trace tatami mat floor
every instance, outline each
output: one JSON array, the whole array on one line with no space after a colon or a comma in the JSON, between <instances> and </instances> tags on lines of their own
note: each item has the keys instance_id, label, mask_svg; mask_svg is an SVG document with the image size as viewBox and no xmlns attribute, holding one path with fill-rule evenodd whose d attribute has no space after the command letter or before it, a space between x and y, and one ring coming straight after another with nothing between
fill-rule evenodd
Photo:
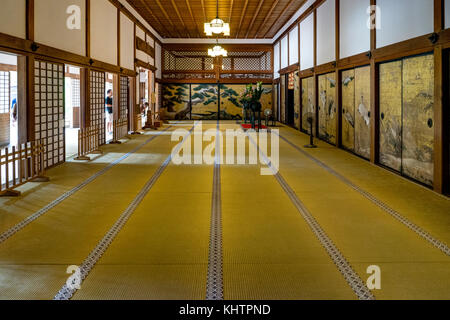
<instances>
[{"instance_id":1,"label":"tatami mat floor","mask_svg":"<svg viewBox=\"0 0 450 320\"><path fill-rule=\"evenodd\" d=\"M205 299L211 255L210 242L214 165L176 165L171 161L165 164L177 142L171 141L171 133L177 129L192 130L194 122L166 124L165 131L147 132L120 145L102 147L105 153L88 163L68 162L47 172L51 179L49 183L31 183L21 187L22 196L16 199L0 197L0 299L53 299L68 279L67 266L81 265L124 212L131 209L129 218L89 271L79 290L74 291L73 299ZM369 277L367 267L375 265L381 268L381 289L371 291L375 299L450 299L450 256L417 233L312 159L318 160L366 192L445 245L450 244L450 200L414 183L321 141L317 150L306 150L307 156L296 148L307 144L309 137L290 128L280 126L280 174L364 284ZM356 294L286 192L274 176L260 175L260 165L241 165L221 164L220 169L222 277L224 299L358 299ZM32 221L24 220L102 170L102 174ZM234 122L220 123L220 131L239 128ZM216 122L204 122L202 130L216 130ZM1 240L4 235L25 221L26 225ZM152 187L141 197L137 196L150 181ZM125 155L129 155L113 166L107 166ZM192 141L200 133L192 131Z\"/></svg>"}]
</instances>

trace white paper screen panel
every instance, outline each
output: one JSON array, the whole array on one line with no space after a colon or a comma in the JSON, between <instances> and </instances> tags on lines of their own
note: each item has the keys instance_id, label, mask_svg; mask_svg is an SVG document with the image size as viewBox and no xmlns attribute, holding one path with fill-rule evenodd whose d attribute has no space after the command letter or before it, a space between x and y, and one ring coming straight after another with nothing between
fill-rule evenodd
<instances>
[{"instance_id":1,"label":"white paper screen panel","mask_svg":"<svg viewBox=\"0 0 450 320\"><path fill-rule=\"evenodd\" d=\"M107 0L97 0L93 1L90 1L91 9L91 25L90 29L91 35L91 56L95 59L112 64L117 65L117 8Z\"/></svg>"},{"instance_id":2,"label":"white paper screen panel","mask_svg":"<svg viewBox=\"0 0 450 320\"><path fill-rule=\"evenodd\" d=\"M308 69L314 67L314 17L311 13L306 19L301 22L300 27L300 69L303 70Z\"/></svg>"},{"instance_id":3,"label":"white paper screen panel","mask_svg":"<svg viewBox=\"0 0 450 320\"><path fill-rule=\"evenodd\" d=\"M10 35L24 39L26 38L26 0L1 0L0 21L0 33L2 33Z\"/></svg>"},{"instance_id":4,"label":"white paper screen panel","mask_svg":"<svg viewBox=\"0 0 450 320\"><path fill-rule=\"evenodd\" d=\"M299 62L298 47L298 26L295 26L289 33L289 65L291 65Z\"/></svg>"},{"instance_id":5,"label":"white paper screen panel","mask_svg":"<svg viewBox=\"0 0 450 320\"><path fill-rule=\"evenodd\" d=\"M134 70L134 38L133 40L134 32L134 24L128 17L121 13L120 16L120 21L121 25L120 30L120 44L121 48L120 61L121 66L130 70Z\"/></svg>"},{"instance_id":6,"label":"white paper screen panel","mask_svg":"<svg viewBox=\"0 0 450 320\"><path fill-rule=\"evenodd\" d=\"M279 75L280 65L280 44L279 42L275 44L274 49L274 77L275 79L279 78L280 74Z\"/></svg>"},{"instance_id":7,"label":"white paper screen panel","mask_svg":"<svg viewBox=\"0 0 450 320\"><path fill-rule=\"evenodd\" d=\"M287 67L288 65L288 38L286 35L281 41L281 64L280 68L282 69Z\"/></svg>"},{"instance_id":8,"label":"white paper screen panel","mask_svg":"<svg viewBox=\"0 0 450 320\"><path fill-rule=\"evenodd\" d=\"M136 36L145 41L145 33L140 27L136 26Z\"/></svg>"},{"instance_id":9,"label":"white paper screen panel","mask_svg":"<svg viewBox=\"0 0 450 320\"><path fill-rule=\"evenodd\" d=\"M317 64L319 65L331 62L336 60L336 56L335 49L336 51L335 24L335 0L326 0L317 10Z\"/></svg>"},{"instance_id":10,"label":"white paper screen panel","mask_svg":"<svg viewBox=\"0 0 450 320\"><path fill-rule=\"evenodd\" d=\"M85 5L86 1L82 0L39 0L34 3L35 35L35 41L46 45L80 55L85 55L86 49L86 37L85 14L86 10ZM70 8L71 9L69 15L66 11Z\"/></svg>"},{"instance_id":11,"label":"white paper screen panel","mask_svg":"<svg viewBox=\"0 0 450 320\"><path fill-rule=\"evenodd\" d=\"M370 5L370 0L340 0L340 58L344 58L359 54L370 50L370 30L367 26L368 17L367 9Z\"/></svg>"},{"instance_id":12,"label":"white paper screen panel","mask_svg":"<svg viewBox=\"0 0 450 320\"><path fill-rule=\"evenodd\" d=\"M434 29L433 21L433 6L434 0L376 0L381 14L381 28L377 30L377 48L379 48L399 42L427 34L432 33Z\"/></svg>"}]
</instances>

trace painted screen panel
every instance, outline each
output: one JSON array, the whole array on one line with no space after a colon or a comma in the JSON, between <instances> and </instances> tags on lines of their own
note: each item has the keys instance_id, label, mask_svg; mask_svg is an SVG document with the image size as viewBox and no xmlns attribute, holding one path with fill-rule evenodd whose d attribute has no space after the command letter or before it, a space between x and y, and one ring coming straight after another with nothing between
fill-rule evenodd
<instances>
[{"instance_id":1,"label":"painted screen panel","mask_svg":"<svg viewBox=\"0 0 450 320\"><path fill-rule=\"evenodd\" d=\"M336 52L335 23L335 0L326 0L317 10L317 64L319 65L334 61L336 58L335 50Z\"/></svg>"},{"instance_id":2,"label":"painted screen panel","mask_svg":"<svg viewBox=\"0 0 450 320\"><path fill-rule=\"evenodd\" d=\"M300 69L303 70L308 69L314 67L314 15L310 14L307 18L300 23Z\"/></svg>"},{"instance_id":3,"label":"painted screen panel","mask_svg":"<svg viewBox=\"0 0 450 320\"><path fill-rule=\"evenodd\" d=\"M163 119L174 120L180 120L189 119L190 113L189 94L190 94L189 90L190 88L189 84L183 84L179 85L171 84L165 84L162 88L163 92L162 115Z\"/></svg>"},{"instance_id":4,"label":"painted screen panel","mask_svg":"<svg viewBox=\"0 0 450 320\"><path fill-rule=\"evenodd\" d=\"M280 79L280 121L283 123L287 122L286 121L286 76L284 75L282 75Z\"/></svg>"},{"instance_id":5,"label":"painted screen panel","mask_svg":"<svg viewBox=\"0 0 450 320\"><path fill-rule=\"evenodd\" d=\"M340 0L340 58L344 58L365 52L370 51L370 30L367 26L367 22L368 16L366 12L367 9L370 5L370 0Z\"/></svg>"},{"instance_id":6,"label":"painted screen panel","mask_svg":"<svg viewBox=\"0 0 450 320\"><path fill-rule=\"evenodd\" d=\"M403 62L403 129L402 168L403 174L428 185L433 185L434 163L434 55L426 55L405 59Z\"/></svg>"},{"instance_id":7,"label":"painted screen panel","mask_svg":"<svg viewBox=\"0 0 450 320\"><path fill-rule=\"evenodd\" d=\"M450 28L450 0L445 0L445 6L444 4L445 10L444 15L445 15L444 19L445 21L445 29Z\"/></svg>"},{"instance_id":8,"label":"painted screen panel","mask_svg":"<svg viewBox=\"0 0 450 320\"><path fill-rule=\"evenodd\" d=\"M380 163L397 171L401 171L402 139L402 61L387 62L379 65L379 82L380 118L380 133L379 137L380 149Z\"/></svg>"},{"instance_id":9,"label":"painted screen panel","mask_svg":"<svg viewBox=\"0 0 450 320\"><path fill-rule=\"evenodd\" d=\"M300 82L299 73L298 71L294 73L294 126L296 129L300 129Z\"/></svg>"},{"instance_id":10,"label":"painted screen panel","mask_svg":"<svg viewBox=\"0 0 450 320\"><path fill-rule=\"evenodd\" d=\"M336 86L335 73L331 73L327 74L318 76L319 96L318 123L318 129L319 137L324 140L335 145L336 141L336 106L335 102L336 94Z\"/></svg>"},{"instance_id":11,"label":"painted screen panel","mask_svg":"<svg viewBox=\"0 0 450 320\"><path fill-rule=\"evenodd\" d=\"M350 70L342 71L342 125L341 123L342 131L342 145L346 150L354 151L355 145L355 70L354 69Z\"/></svg>"},{"instance_id":12,"label":"painted screen panel","mask_svg":"<svg viewBox=\"0 0 450 320\"><path fill-rule=\"evenodd\" d=\"M355 153L367 159L370 158L371 144L371 140L370 119L372 115L371 113L370 96L371 93L370 88L370 66L355 68L355 149Z\"/></svg>"},{"instance_id":13,"label":"painted screen panel","mask_svg":"<svg viewBox=\"0 0 450 320\"><path fill-rule=\"evenodd\" d=\"M276 120L277 119L279 106L279 94L278 96L279 90L279 84L275 84L273 88L273 93L272 91L274 105L273 106L273 116Z\"/></svg>"},{"instance_id":14,"label":"painted screen panel","mask_svg":"<svg viewBox=\"0 0 450 320\"><path fill-rule=\"evenodd\" d=\"M221 84L220 87L220 103L221 107L220 118L222 120L243 120L243 110L242 105L239 100L242 93L244 93L247 85L241 84L236 85L228 84Z\"/></svg>"},{"instance_id":15,"label":"painted screen panel","mask_svg":"<svg viewBox=\"0 0 450 320\"><path fill-rule=\"evenodd\" d=\"M377 48L383 47L392 44L427 34L432 33L434 29L433 21L433 6L434 0L376 0L381 13L381 28L377 30L376 38Z\"/></svg>"},{"instance_id":16,"label":"painted screen panel","mask_svg":"<svg viewBox=\"0 0 450 320\"><path fill-rule=\"evenodd\" d=\"M302 130L309 133L311 128L307 118L312 117L314 125L316 117L315 107L314 77L310 77L308 78L301 79L302 89ZM313 131L315 126L313 125Z\"/></svg>"},{"instance_id":17,"label":"painted screen panel","mask_svg":"<svg viewBox=\"0 0 450 320\"><path fill-rule=\"evenodd\" d=\"M219 111L218 104L218 86L209 84L199 84L195 85L191 85L191 102L192 108L191 115L191 119L196 120L217 120Z\"/></svg>"}]
</instances>

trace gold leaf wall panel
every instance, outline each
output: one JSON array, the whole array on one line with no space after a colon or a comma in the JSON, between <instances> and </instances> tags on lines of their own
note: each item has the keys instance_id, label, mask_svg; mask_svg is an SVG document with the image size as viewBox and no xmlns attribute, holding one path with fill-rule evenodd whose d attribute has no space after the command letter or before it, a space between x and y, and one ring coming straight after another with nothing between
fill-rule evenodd
<instances>
[{"instance_id":1,"label":"gold leaf wall panel","mask_svg":"<svg viewBox=\"0 0 450 320\"><path fill-rule=\"evenodd\" d=\"M307 120L309 116L313 116L313 124L314 124L316 120L315 104L314 83L314 77L308 77L310 78L305 78L301 80L302 88L302 107L301 105L302 113L302 130L306 132L310 132L310 126ZM315 126L313 125L314 129Z\"/></svg>"},{"instance_id":2,"label":"gold leaf wall panel","mask_svg":"<svg viewBox=\"0 0 450 320\"><path fill-rule=\"evenodd\" d=\"M245 92L246 85L240 84L236 85L222 84L220 87L220 118L223 120L239 120L243 119L243 110L242 105L239 100L242 93Z\"/></svg>"},{"instance_id":3,"label":"gold leaf wall panel","mask_svg":"<svg viewBox=\"0 0 450 320\"><path fill-rule=\"evenodd\" d=\"M371 114L370 97L371 92L370 87L370 66L355 68L355 135L354 150L356 154L366 158L370 158L371 144L371 138L370 119L373 115Z\"/></svg>"},{"instance_id":4,"label":"gold leaf wall panel","mask_svg":"<svg viewBox=\"0 0 450 320\"><path fill-rule=\"evenodd\" d=\"M352 70L342 71L342 121L342 145L346 150L354 151L355 145L355 71L353 68Z\"/></svg>"},{"instance_id":5,"label":"gold leaf wall panel","mask_svg":"<svg viewBox=\"0 0 450 320\"><path fill-rule=\"evenodd\" d=\"M300 129L300 81L298 72L295 72L294 77L294 126L296 129Z\"/></svg>"},{"instance_id":6,"label":"gold leaf wall panel","mask_svg":"<svg viewBox=\"0 0 450 320\"><path fill-rule=\"evenodd\" d=\"M273 109L273 115L275 119L277 118L279 105L278 96L279 85L277 84L275 84L273 88L273 100L274 104Z\"/></svg>"},{"instance_id":7,"label":"gold leaf wall panel","mask_svg":"<svg viewBox=\"0 0 450 320\"><path fill-rule=\"evenodd\" d=\"M403 141L402 156L402 169L404 174L426 184L433 185L434 163L434 60L434 55L426 55L405 59L403 62L403 124L402 137Z\"/></svg>"},{"instance_id":8,"label":"gold leaf wall panel","mask_svg":"<svg viewBox=\"0 0 450 320\"><path fill-rule=\"evenodd\" d=\"M335 101L336 95L336 86L335 73L331 73L327 74L318 76L319 98L318 127L319 137L324 140L335 145L336 141L336 106Z\"/></svg>"},{"instance_id":9,"label":"gold leaf wall panel","mask_svg":"<svg viewBox=\"0 0 450 320\"><path fill-rule=\"evenodd\" d=\"M380 116L380 150L380 163L397 171L401 171L402 135L401 131L402 129L402 61L396 61L392 62L384 63L379 66Z\"/></svg>"},{"instance_id":10,"label":"gold leaf wall panel","mask_svg":"<svg viewBox=\"0 0 450 320\"><path fill-rule=\"evenodd\" d=\"M189 96L190 84L175 85L177 84L165 84L162 88L163 99L162 108L162 115L163 119L172 120L181 120L188 119L190 111L189 100Z\"/></svg>"},{"instance_id":11,"label":"gold leaf wall panel","mask_svg":"<svg viewBox=\"0 0 450 320\"><path fill-rule=\"evenodd\" d=\"M380 163L400 172L404 175L431 186L433 184L434 162L434 55L426 55L413 57L380 65Z\"/></svg>"},{"instance_id":12,"label":"gold leaf wall panel","mask_svg":"<svg viewBox=\"0 0 450 320\"><path fill-rule=\"evenodd\" d=\"M219 94L217 85L205 84L199 84L197 85L191 85L191 106L192 104L191 119L194 120L218 120L218 96Z\"/></svg>"}]
</instances>

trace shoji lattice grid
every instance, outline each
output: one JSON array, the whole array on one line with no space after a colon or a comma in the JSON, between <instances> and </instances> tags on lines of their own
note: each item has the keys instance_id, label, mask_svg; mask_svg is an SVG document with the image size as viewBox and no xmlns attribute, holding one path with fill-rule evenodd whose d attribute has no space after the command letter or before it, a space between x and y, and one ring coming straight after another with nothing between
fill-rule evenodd
<instances>
[{"instance_id":1,"label":"shoji lattice grid","mask_svg":"<svg viewBox=\"0 0 450 320\"><path fill-rule=\"evenodd\" d=\"M78 79L72 79L72 106L75 107L80 107L81 105L80 96L80 80Z\"/></svg>"},{"instance_id":2,"label":"shoji lattice grid","mask_svg":"<svg viewBox=\"0 0 450 320\"><path fill-rule=\"evenodd\" d=\"M9 72L0 71L0 113L9 113L10 103L10 76Z\"/></svg>"},{"instance_id":3,"label":"shoji lattice grid","mask_svg":"<svg viewBox=\"0 0 450 320\"><path fill-rule=\"evenodd\" d=\"M128 95L129 82L128 77L121 76L120 79L120 118L127 118L128 112L128 104L129 100Z\"/></svg>"},{"instance_id":4,"label":"shoji lattice grid","mask_svg":"<svg viewBox=\"0 0 450 320\"><path fill-rule=\"evenodd\" d=\"M105 134L105 73L91 70L90 75L90 125L99 127L99 144L102 145L106 143Z\"/></svg>"},{"instance_id":5,"label":"shoji lattice grid","mask_svg":"<svg viewBox=\"0 0 450 320\"><path fill-rule=\"evenodd\" d=\"M38 140L42 139L45 146L44 163L46 168L57 165L65 161L64 101L64 68L62 64L59 64L36 60L35 63L35 139Z\"/></svg>"}]
</instances>

